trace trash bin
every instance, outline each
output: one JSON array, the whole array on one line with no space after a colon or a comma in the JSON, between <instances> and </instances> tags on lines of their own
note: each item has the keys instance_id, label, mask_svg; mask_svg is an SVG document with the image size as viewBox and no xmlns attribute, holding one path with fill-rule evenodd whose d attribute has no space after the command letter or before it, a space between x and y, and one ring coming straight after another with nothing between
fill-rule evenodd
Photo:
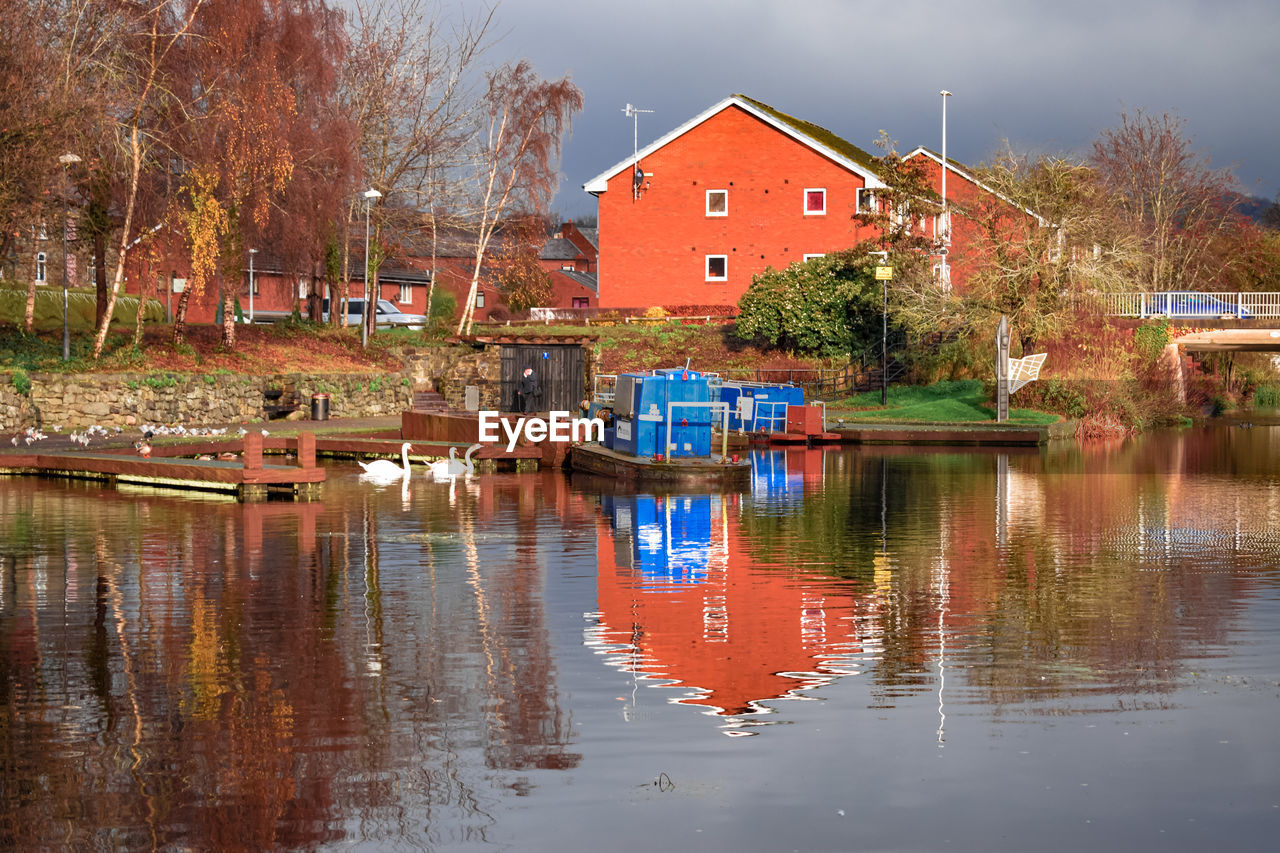
<instances>
[{"instance_id":1,"label":"trash bin","mask_svg":"<svg viewBox=\"0 0 1280 853\"><path fill-rule=\"evenodd\" d=\"M316 393L311 396L311 420L318 421L324 421L329 419L329 395L326 393Z\"/></svg>"}]
</instances>

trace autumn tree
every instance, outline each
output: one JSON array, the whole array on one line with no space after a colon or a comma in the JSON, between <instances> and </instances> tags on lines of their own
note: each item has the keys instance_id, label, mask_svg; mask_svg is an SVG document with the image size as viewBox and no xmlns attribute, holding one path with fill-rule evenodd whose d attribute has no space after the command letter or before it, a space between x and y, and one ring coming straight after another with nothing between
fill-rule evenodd
<instances>
[{"instance_id":1,"label":"autumn tree","mask_svg":"<svg viewBox=\"0 0 1280 853\"><path fill-rule=\"evenodd\" d=\"M324 3L317 0L207 0L195 21L192 38L184 57L188 73L183 90L201 96L190 103L182 123L180 150L184 164L183 187L185 203L182 219L192 253L192 271L184 301L214 281L220 288L224 346L235 344L234 305L242 280L247 241L267 232L274 212L280 209L299 163L309 153L294 146L315 136L298 132L299 123L312 119L299 106L306 103L302 93L322 92L340 42L338 22ZM315 266L321 262L323 245L313 240L308 248ZM314 192L294 212L316 208ZM175 322L175 336L181 336L182 317Z\"/></svg>"},{"instance_id":2,"label":"autumn tree","mask_svg":"<svg viewBox=\"0 0 1280 853\"><path fill-rule=\"evenodd\" d=\"M551 82L541 79L526 60L505 66L487 75L487 87L482 100L482 126L473 141L475 145L474 265L470 285L456 332L461 336L470 330L482 267L495 231L506 216L546 213L558 183L558 163L564 137L570 128L572 116L584 106L584 94L566 77Z\"/></svg>"},{"instance_id":3,"label":"autumn tree","mask_svg":"<svg viewBox=\"0 0 1280 853\"><path fill-rule=\"evenodd\" d=\"M73 30L70 19L81 4L30 3L25 0L0 0L0 92L7 93L0 98L0 258L9 258L16 252L20 236L37 237L42 224L46 235L64 225L60 208L68 192L66 171L57 158L68 151L81 125L88 101L82 95L69 69L74 57L70 55ZM36 278L34 270L20 263L11 273L27 279L26 329L33 328ZM25 253L34 265L35 250Z\"/></svg>"},{"instance_id":4,"label":"autumn tree","mask_svg":"<svg viewBox=\"0 0 1280 853\"><path fill-rule=\"evenodd\" d=\"M883 130L875 144L882 153L876 158L875 169L885 186L875 189L872 202L852 218L861 225L874 227L882 236L866 242L863 251L882 251L881 260L893 269L893 277L881 295L887 300L896 325L917 338L955 326L959 315L956 295L946 283L933 276L929 257L940 249L927 223L942 212L941 197L932 188L928 159L924 157L902 158L897 149L897 143Z\"/></svg>"},{"instance_id":5,"label":"autumn tree","mask_svg":"<svg viewBox=\"0 0 1280 853\"><path fill-rule=\"evenodd\" d=\"M1156 115L1139 110L1133 114L1121 113L1119 127L1104 131L1094 144L1091 161L1102 185L1116 201L1124 225L1142 246L1141 280L1150 291L1202 289L1217 290L1218 278L1233 259L1211 250L1216 240L1236 226L1235 208L1239 199L1234 179L1228 170L1212 168L1206 156L1192 149L1183 120L1168 113Z\"/></svg>"},{"instance_id":6,"label":"autumn tree","mask_svg":"<svg viewBox=\"0 0 1280 853\"><path fill-rule=\"evenodd\" d=\"M540 250L546 239L547 222L539 217L527 217L507 222L502 229L502 246L494 252L492 265L495 282L507 306L514 312L523 312L533 307L546 305L552 297L552 275L543 268L539 259Z\"/></svg>"}]
</instances>

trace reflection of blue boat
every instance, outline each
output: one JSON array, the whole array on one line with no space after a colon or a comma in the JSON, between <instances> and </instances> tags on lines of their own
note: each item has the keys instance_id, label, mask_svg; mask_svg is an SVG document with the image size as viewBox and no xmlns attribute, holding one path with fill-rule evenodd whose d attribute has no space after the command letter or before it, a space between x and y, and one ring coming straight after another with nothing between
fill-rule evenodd
<instances>
[{"instance_id":1,"label":"reflection of blue boat","mask_svg":"<svg viewBox=\"0 0 1280 853\"><path fill-rule=\"evenodd\" d=\"M752 493L759 495L766 495L773 498L784 496L798 499L803 497L804 485L803 471L795 470L788 470L786 451L778 449L751 449L750 454L752 469Z\"/></svg>"},{"instance_id":2,"label":"reflection of blue boat","mask_svg":"<svg viewBox=\"0 0 1280 853\"><path fill-rule=\"evenodd\" d=\"M646 494L630 495L606 495L603 499L603 506L620 541L629 537L631 547L625 553L617 553L617 557L629 557L631 567L638 570L646 579L674 583L698 583L706 581L711 549L711 522L714 503L719 501L719 495L679 495L661 496Z\"/></svg>"}]
</instances>

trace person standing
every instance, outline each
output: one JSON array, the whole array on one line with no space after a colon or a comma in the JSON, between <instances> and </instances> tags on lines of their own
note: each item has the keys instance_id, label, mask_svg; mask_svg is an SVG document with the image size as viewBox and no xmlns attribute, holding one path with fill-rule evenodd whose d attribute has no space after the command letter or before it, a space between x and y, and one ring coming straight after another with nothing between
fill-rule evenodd
<instances>
[{"instance_id":1,"label":"person standing","mask_svg":"<svg viewBox=\"0 0 1280 853\"><path fill-rule=\"evenodd\" d=\"M531 413L537 411L537 404L536 399L540 394L538 382L532 368L526 367L517 384L516 394L518 410L523 413Z\"/></svg>"}]
</instances>

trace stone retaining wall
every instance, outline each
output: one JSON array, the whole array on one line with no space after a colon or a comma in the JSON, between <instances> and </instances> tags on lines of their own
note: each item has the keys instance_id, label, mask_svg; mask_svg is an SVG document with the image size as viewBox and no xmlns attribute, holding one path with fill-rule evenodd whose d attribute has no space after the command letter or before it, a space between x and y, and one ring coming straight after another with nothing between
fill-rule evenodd
<instances>
[{"instance_id":1,"label":"stone retaining wall","mask_svg":"<svg viewBox=\"0 0 1280 853\"><path fill-rule=\"evenodd\" d=\"M361 374L278 374L274 375L129 373L105 374L29 373L29 393L19 393L10 374L0 372L0 432L59 425L66 430L81 429L91 425L124 426L147 424L213 424L265 419L266 391L281 390L283 399L295 398L303 414L309 416L311 395L320 392L329 394L330 417L347 418L397 415L413 406L413 390L436 390L452 408L465 409L465 388L470 385L478 387L480 409L501 409L501 345L492 344L479 347L468 345L425 347L404 354L404 372ZM595 369L595 356L587 353L588 387Z\"/></svg>"},{"instance_id":2,"label":"stone retaining wall","mask_svg":"<svg viewBox=\"0 0 1280 853\"><path fill-rule=\"evenodd\" d=\"M309 416L312 393L328 393L330 417L372 417L398 414L412 406L412 380L404 373L245 376L228 374L61 374L31 373L29 394L18 394L8 374L0 374L0 431L10 431L32 426L80 429L95 424L121 427L138 424L208 424L266 420L265 404L295 402L303 416ZM279 401L268 400L267 391L282 391Z\"/></svg>"}]
</instances>

